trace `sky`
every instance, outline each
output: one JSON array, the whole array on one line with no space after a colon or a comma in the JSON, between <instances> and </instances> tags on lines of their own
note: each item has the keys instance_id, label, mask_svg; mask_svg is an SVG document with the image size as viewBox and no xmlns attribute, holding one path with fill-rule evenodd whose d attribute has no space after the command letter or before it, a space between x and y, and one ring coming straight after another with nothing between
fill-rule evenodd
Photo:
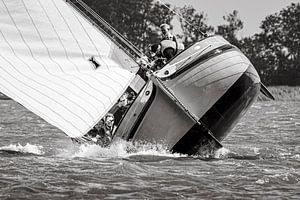
<instances>
[{"instance_id":1,"label":"sky","mask_svg":"<svg viewBox=\"0 0 300 200\"><path fill-rule=\"evenodd\" d=\"M239 32L239 37L243 37L252 36L253 34L261 32L261 29L259 28L261 21L265 19L266 16L279 12L283 8L285 8L293 3L300 3L300 0L157 0L164 3L168 3L174 6L182 7L185 5L191 5L199 12L204 12L207 16L207 24L215 27L226 23L223 19L223 16L233 12L233 10L237 10L239 14L238 15L244 24L244 28ZM174 31L176 32L176 27L174 27ZM173 25L176 25L176 23L173 22Z\"/></svg>"}]
</instances>

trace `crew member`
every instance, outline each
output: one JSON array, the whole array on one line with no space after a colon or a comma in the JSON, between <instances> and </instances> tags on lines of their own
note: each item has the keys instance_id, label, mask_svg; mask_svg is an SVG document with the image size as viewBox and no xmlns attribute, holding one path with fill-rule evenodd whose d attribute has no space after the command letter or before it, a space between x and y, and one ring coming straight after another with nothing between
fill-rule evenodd
<instances>
[{"instance_id":1,"label":"crew member","mask_svg":"<svg viewBox=\"0 0 300 200\"><path fill-rule=\"evenodd\" d=\"M92 141L93 141L101 146L108 146L110 143L114 134L115 129L114 120L114 115L110 113L107 113L104 118L100 120L98 124L96 124L93 128L88 134L88 135Z\"/></svg>"},{"instance_id":2,"label":"crew member","mask_svg":"<svg viewBox=\"0 0 300 200\"><path fill-rule=\"evenodd\" d=\"M114 134L115 129L114 122L114 115L111 113L107 113L104 120L104 127L103 127L105 131L105 133L109 140L111 140Z\"/></svg>"},{"instance_id":3,"label":"crew member","mask_svg":"<svg viewBox=\"0 0 300 200\"><path fill-rule=\"evenodd\" d=\"M154 44L149 46L150 56L151 61L152 59L151 66L151 70L155 71L159 70L164 66L167 61L167 58L163 56L163 55L161 51L161 45L160 43L158 44Z\"/></svg>"},{"instance_id":4,"label":"crew member","mask_svg":"<svg viewBox=\"0 0 300 200\"><path fill-rule=\"evenodd\" d=\"M176 38L170 31L170 26L167 24L161 24L160 27L162 34L162 41L165 40L170 40L176 42L177 42Z\"/></svg>"},{"instance_id":5,"label":"crew member","mask_svg":"<svg viewBox=\"0 0 300 200\"><path fill-rule=\"evenodd\" d=\"M164 64L177 54L180 51L184 49L184 47L182 43L178 43L176 38L170 31L170 26L167 24L163 24L161 25L160 26L161 32L162 34L160 43L158 44L151 45L150 50L150 51L153 55L152 56L152 58L154 54L156 58L165 58L165 60Z\"/></svg>"}]
</instances>

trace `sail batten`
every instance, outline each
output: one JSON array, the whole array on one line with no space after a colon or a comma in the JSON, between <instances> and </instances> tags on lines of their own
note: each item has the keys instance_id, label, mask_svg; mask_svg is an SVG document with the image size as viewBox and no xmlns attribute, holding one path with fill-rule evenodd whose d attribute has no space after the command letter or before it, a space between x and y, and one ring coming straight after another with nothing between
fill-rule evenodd
<instances>
[{"instance_id":1,"label":"sail batten","mask_svg":"<svg viewBox=\"0 0 300 200\"><path fill-rule=\"evenodd\" d=\"M0 91L20 103L33 112L60 129L71 137L76 138L83 136L102 118L117 101L133 79L138 68L136 62L122 50L103 33L96 29L84 18L62 0L0 0ZM94 66L90 60L91 56L97 61L98 67Z\"/></svg>"}]
</instances>

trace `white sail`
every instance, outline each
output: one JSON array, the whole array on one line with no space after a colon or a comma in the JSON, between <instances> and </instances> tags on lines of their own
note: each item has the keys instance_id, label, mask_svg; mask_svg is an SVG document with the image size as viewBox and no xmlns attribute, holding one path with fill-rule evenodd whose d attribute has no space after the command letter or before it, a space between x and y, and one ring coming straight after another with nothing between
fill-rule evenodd
<instances>
[{"instance_id":1,"label":"white sail","mask_svg":"<svg viewBox=\"0 0 300 200\"><path fill-rule=\"evenodd\" d=\"M71 137L79 137L85 134L104 116L125 90L133 78L137 69L137 64L102 33L94 28L90 23L62 0L0 0L0 92L14 99L36 114L63 131ZM94 64L88 60L93 57L100 66L96 68Z\"/></svg>"}]
</instances>

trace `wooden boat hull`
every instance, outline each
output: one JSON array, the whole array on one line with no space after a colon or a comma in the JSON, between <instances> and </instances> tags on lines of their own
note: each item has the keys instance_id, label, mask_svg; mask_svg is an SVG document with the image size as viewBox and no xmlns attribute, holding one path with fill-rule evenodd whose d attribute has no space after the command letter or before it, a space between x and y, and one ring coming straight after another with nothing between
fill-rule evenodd
<instances>
[{"instance_id":1,"label":"wooden boat hull","mask_svg":"<svg viewBox=\"0 0 300 200\"><path fill-rule=\"evenodd\" d=\"M174 59L151 79L128 111L117 131L116 135L126 140L143 141L154 143L162 143L169 149L175 152L191 154L197 153L203 144L211 139L215 140L217 143L223 140L249 108L257 97L260 89L260 79L256 71L248 59L236 48L220 37L216 36L204 40L197 43L179 55ZM185 64L176 61L190 55L195 55ZM205 49L198 54L198 49ZM166 73L168 69L171 73Z\"/></svg>"}]
</instances>

